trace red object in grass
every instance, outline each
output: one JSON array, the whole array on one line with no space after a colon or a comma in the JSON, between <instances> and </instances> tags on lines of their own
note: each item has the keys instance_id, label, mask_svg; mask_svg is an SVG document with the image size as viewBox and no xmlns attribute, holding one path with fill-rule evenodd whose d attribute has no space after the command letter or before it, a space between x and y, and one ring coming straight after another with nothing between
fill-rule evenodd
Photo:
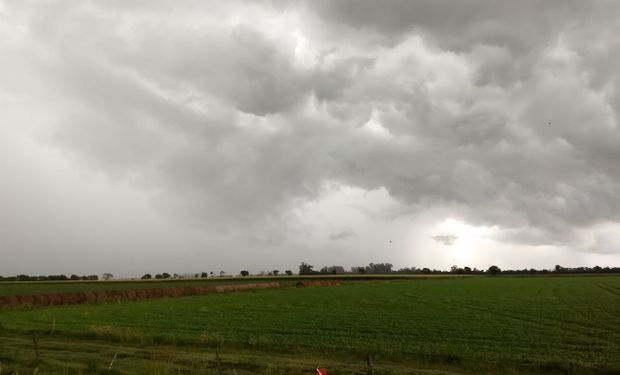
<instances>
[{"instance_id":1,"label":"red object in grass","mask_svg":"<svg viewBox=\"0 0 620 375\"><path fill-rule=\"evenodd\" d=\"M327 372L325 368L317 368L316 371L316 375L327 375Z\"/></svg>"}]
</instances>

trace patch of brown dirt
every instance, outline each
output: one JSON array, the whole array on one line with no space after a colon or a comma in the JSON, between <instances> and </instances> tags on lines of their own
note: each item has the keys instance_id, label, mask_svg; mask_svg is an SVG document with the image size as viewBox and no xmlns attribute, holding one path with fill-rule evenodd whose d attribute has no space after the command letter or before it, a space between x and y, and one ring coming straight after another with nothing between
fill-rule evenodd
<instances>
[{"instance_id":1,"label":"patch of brown dirt","mask_svg":"<svg viewBox=\"0 0 620 375\"><path fill-rule=\"evenodd\" d=\"M298 287L307 287L326 286L337 286L341 285L341 282L337 280L314 280L312 281L307 280L303 281L299 281L296 285Z\"/></svg>"},{"instance_id":2,"label":"patch of brown dirt","mask_svg":"<svg viewBox=\"0 0 620 375\"><path fill-rule=\"evenodd\" d=\"M110 291L94 291L78 293L54 293L30 295L4 296L0 296L0 308L7 307L30 305L44 306L55 305L68 305L99 302L119 302L125 300L138 300L171 297L171 298L184 296L252 290L256 289L275 288L281 287L279 282L267 282L265 283L235 284L227 285L160 288Z\"/></svg>"}]
</instances>

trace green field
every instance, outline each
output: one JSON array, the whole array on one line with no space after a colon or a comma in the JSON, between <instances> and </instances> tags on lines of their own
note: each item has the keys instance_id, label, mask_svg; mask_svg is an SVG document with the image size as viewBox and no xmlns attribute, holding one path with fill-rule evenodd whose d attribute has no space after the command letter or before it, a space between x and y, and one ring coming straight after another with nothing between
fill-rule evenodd
<instances>
[{"instance_id":1,"label":"green field","mask_svg":"<svg viewBox=\"0 0 620 375\"><path fill-rule=\"evenodd\" d=\"M53 293L97 291L108 291L130 289L136 289L159 288L213 285L277 281L284 286L294 285L297 281L306 279L309 277L291 276L279 276L275 277L269 276L255 277L221 277L199 279L122 280L100 281L41 281L19 282L0 282L0 295L25 295ZM361 281L388 279L390 280L407 279L445 278L453 276L435 275L398 275L394 276L372 275L342 275L338 276L315 276L314 279L343 279Z\"/></svg>"},{"instance_id":2,"label":"green field","mask_svg":"<svg viewBox=\"0 0 620 375\"><path fill-rule=\"evenodd\" d=\"M52 293L84 292L89 291L108 291L130 289L162 288L207 285L213 285L254 282L259 281L272 281L273 278L209 278L207 279L182 279L148 280L108 281L71 281L37 282L0 282L0 295L26 295ZM288 279L285 277L275 279L275 281L283 281Z\"/></svg>"},{"instance_id":3,"label":"green field","mask_svg":"<svg viewBox=\"0 0 620 375\"><path fill-rule=\"evenodd\" d=\"M542 277L538 278L473 277L469 278L354 282L335 287L298 288L104 304L0 311L0 335L4 344L0 348L0 366L22 368L33 365L32 343L27 335L33 330L39 331L42 370L81 371L103 351L106 359L121 348L124 354L113 368L124 373L153 372L217 373L213 356L218 352L218 366L228 362L227 373L311 373L312 367L304 372L304 366L326 363L336 366L329 373L355 373L363 370L366 353L373 355L378 373L416 373L413 368L474 373L620 373L620 277ZM156 371L147 367L161 361L155 353L163 348L169 359ZM60 362L58 353L64 353L66 362Z\"/></svg>"}]
</instances>

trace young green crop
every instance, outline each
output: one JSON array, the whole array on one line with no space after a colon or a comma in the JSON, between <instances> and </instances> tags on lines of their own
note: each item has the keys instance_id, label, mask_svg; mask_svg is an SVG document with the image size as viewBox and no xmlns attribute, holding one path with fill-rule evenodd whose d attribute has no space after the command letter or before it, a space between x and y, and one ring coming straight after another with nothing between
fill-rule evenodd
<instances>
[{"instance_id":1,"label":"young green crop","mask_svg":"<svg viewBox=\"0 0 620 375\"><path fill-rule=\"evenodd\" d=\"M68 337L89 337L114 341L153 344L161 343L258 350L275 353L321 352L340 357L360 357L369 352L384 360L445 363L466 368L507 368L537 372L620 371L620 277L506 278L475 277L475 278L353 283L342 286L275 290L94 305L86 305L0 312L0 321L5 330L16 333L37 329L42 331L49 330L50 322L56 321L56 333Z\"/></svg>"},{"instance_id":2,"label":"young green crop","mask_svg":"<svg viewBox=\"0 0 620 375\"><path fill-rule=\"evenodd\" d=\"M292 276L264 277L260 276L252 277L225 277L186 279L114 280L108 281L51 281L29 282L0 282L0 295L26 295L52 293L65 293L95 291L105 291L133 289L161 288L227 284L277 281L284 286L290 286L301 280L314 279L326 280L333 279L342 279L358 281L384 279L392 280L403 279L418 279L455 277L450 275L349 275L339 275L337 276Z\"/></svg>"}]
</instances>

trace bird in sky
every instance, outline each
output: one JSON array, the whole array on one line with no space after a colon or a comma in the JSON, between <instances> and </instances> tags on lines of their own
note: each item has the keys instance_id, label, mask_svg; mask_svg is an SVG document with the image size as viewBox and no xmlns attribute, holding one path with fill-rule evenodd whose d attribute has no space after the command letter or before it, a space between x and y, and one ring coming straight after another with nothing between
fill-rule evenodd
<instances>
[{"instance_id":1,"label":"bird in sky","mask_svg":"<svg viewBox=\"0 0 620 375\"><path fill-rule=\"evenodd\" d=\"M551 121L547 121L547 124L550 125L553 123Z\"/></svg>"}]
</instances>

